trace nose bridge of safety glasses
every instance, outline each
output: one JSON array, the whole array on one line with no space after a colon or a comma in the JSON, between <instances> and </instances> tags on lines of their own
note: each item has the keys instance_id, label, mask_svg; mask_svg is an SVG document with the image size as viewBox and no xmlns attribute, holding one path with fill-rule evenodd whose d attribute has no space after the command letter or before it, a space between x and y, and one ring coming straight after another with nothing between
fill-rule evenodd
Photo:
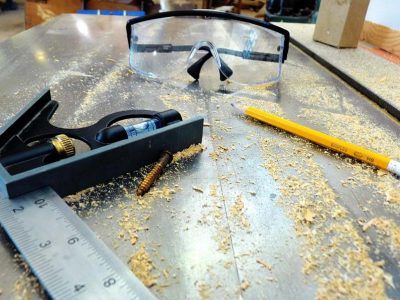
<instances>
[{"instance_id":1,"label":"nose bridge of safety glasses","mask_svg":"<svg viewBox=\"0 0 400 300\"><path fill-rule=\"evenodd\" d=\"M204 50L206 51L213 57L219 68L221 67L221 60L216 47L215 48L214 44L209 41L197 41L193 46L187 60L188 64L189 65L195 54L200 50Z\"/></svg>"},{"instance_id":2,"label":"nose bridge of safety glasses","mask_svg":"<svg viewBox=\"0 0 400 300\"><path fill-rule=\"evenodd\" d=\"M220 56L216 47L211 42L207 41L197 41L193 46L187 60L187 67L188 65L187 71L195 80L199 80L201 69L208 59L213 58L217 65L219 70L220 76L220 80L223 81L227 79L232 76L233 72L229 66L224 62ZM206 54L195 62L191 63L194 56L199 50L207 51L207 54Z\"/></svg>"}]
</instances>

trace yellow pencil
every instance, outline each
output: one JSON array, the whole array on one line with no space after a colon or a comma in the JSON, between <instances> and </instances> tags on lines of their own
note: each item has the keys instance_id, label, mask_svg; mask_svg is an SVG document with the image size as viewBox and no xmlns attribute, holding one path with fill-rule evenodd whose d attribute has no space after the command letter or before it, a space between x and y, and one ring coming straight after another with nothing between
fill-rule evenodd
<instances>
[{"instance_id":1,"label":"yellow pencil","mask_svg":"<svg viewBox=\"0 0 400 300\"><path fill-rule=\"evenodd\" d=\"M400 162L392 159L383 155L364 148L339 139L307 127L285 119L264 111L253 107L248 107L244 109L243 113L265 123L284 130L291 133L338 152L343 153L360 160L373 165L379 168L390 171L400 177Z\"/></svg>"}]
</instances>

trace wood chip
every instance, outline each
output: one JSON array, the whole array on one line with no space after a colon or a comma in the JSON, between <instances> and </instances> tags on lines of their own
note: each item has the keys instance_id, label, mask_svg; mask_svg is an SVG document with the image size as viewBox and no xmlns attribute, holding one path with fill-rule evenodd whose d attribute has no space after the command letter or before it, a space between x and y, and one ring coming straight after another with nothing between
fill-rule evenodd
<instances>
[{"instance_id":1,"label":"wood chip","mask_svg":"<svg viewBox=\"0 0 400 300\"><path fill-rule=\"evenodd\" d=\"M309 223L310 224L314 222L314 217L315 219L316 215L311 209L307 208L306 208L304 212L304 221L305 223Z\"/></svg>"},{"instance_id":2,"label":"wood chip","mask_svg":"<svg viewBox=\"0 0 400 300\"><path fill-rule=\"evenodd\" d=\"M245 279L243 280L242 281L242 282L240 286L240 289L243 291L247 290L250 286L250 282Z\"/></svg>"},{"instance_id":3,"label":"wood chip","mask_svg":"<svg viewBox=\"0 0 400 300\"><path fill-rule=\"evenodd\" d=\"M210 289L211 289L209 285L203 282L202 282L197 285L198 289L198 294L199 292L200 297L202 300L206 300L211 299L210 296Z\"/></svg>"},{"instance_id":4,"label":"wood chip","mask_svg":"<svg viewBox=\"0 0 400 300\"><path fill-rule=\"evenodd\" d=\"M203 189L199 188L201 187L192 186L192 189L197 192L204 193Z\"/></svg>"},{"instance_id":5,"label":"wood chip","mask_svg":"<svg viewBox=\"0 0 400 300\"><path fill-rule=\"evenodd\" d=\"M262 260L258 259L256 259L256 262L261 265L265 268L269 269L267 270L272 270L272 266L266 262Z\"/></svg>"},{"instance_id":6,"label":"wood chip","mask_svg":"<svg viewBox=\"0 0 400 300\"><path fill-rule=\"evenodd\" d=\"M388 273L384 273L384 278L385 282L389 285L394 289L395 289L395 286L393 282L393 277L392 275Z\"/></svg>"},{"instance_id":7,"label":"wood chip","mask_svg":"<svg viewBox=\"0 0 400 300\"><path fill-rule=\"evenodd\" d=\"M386 198L389 203L396 204L400 204L400 187L397 189L392 189L386 192Z\"/></svg>"}]
</instances>

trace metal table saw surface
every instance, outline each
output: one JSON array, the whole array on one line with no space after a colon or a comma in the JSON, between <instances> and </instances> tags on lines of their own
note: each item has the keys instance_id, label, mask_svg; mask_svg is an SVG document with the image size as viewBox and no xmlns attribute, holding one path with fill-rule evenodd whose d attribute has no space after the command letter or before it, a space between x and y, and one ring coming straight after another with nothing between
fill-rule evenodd
<instances>
[{"instance_id":1,"label":"metal table saw surface","mask_svg":"<svg viewBox=\"0 0 400 300\"><path fill-rule=\"evenodd\" d=\"M156 282L150 290L161 299L217 299L228 298L261 299L347 299L362 299L366 297L400 299L400 248L399 231L400 221L399 180L386 173L318 147L273 128L235 114L229 103L255 106L383 153L400 159L400 123L312 60L292 45L283 68L283 78L279 84L266 88L247 88L236 94L226 95L195 89L179 89L165 83L147 81L129 70L125 25L127 17L63 15L49 22L19 34L0 44L0 125L19 111L43 88L50 87L53 99L61 103L53 119L58 126L71 127L84 126L109 113L132 108L157 110L176 109L185 117L204 115L205 121L203 144L207 149L182 163L171 166L149 194L138 201L134 192L143 172L128 174L72 197L72 205L95 232L126 263L143 247L151 261L152 270L142 275ZM13 248L2 230L0 236L0 298L39 297L22 267L15 262Z\"/></svg>"}]
</instances>

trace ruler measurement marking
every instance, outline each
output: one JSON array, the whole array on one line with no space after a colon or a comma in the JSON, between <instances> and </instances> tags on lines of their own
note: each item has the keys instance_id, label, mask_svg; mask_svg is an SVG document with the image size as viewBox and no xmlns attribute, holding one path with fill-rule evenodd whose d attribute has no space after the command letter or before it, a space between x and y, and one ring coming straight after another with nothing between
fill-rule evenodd
<instances>
[{"instance_id":1,"label":"ruler measurement marking","mask_svg":"<svg viewBox=\"0 0 400 300\"><path fill-rule=\"evenodd\" d=\"M48 293L50 297L58 299L93 298L103 297L107 299L117 298L122 299L155 299L154 297L113 253L91 230L61 198L50 188L43 189L11 200L0 197L0 221L5 230L31 267L32 271L37 277Z\"/></svg>"},{"instance_id":2,"label":"ruler measurement marking","mask_svg":"<svg viewBox=\"0 0 400 300\"><path fill-rule=\"evenodd\" d=\"M64 288L64 286L61 278L53 277L48 278L44 277L43 277L45 281L47 286L51 287L54 292L57 293L58 293L58 289Z\"/></svg>"},{"instance_id":3,"label":"ruler measurement marking","mask_svg":"<svg viewBox=\"0 0 400 300\"><path fill-rule=\"evenodd\" d=\"M54 289L54 292L60 296L67 293L70 293L70 290L66 287L64 282L60 282L60 285Z\"/></svg>"}]
</instances>

